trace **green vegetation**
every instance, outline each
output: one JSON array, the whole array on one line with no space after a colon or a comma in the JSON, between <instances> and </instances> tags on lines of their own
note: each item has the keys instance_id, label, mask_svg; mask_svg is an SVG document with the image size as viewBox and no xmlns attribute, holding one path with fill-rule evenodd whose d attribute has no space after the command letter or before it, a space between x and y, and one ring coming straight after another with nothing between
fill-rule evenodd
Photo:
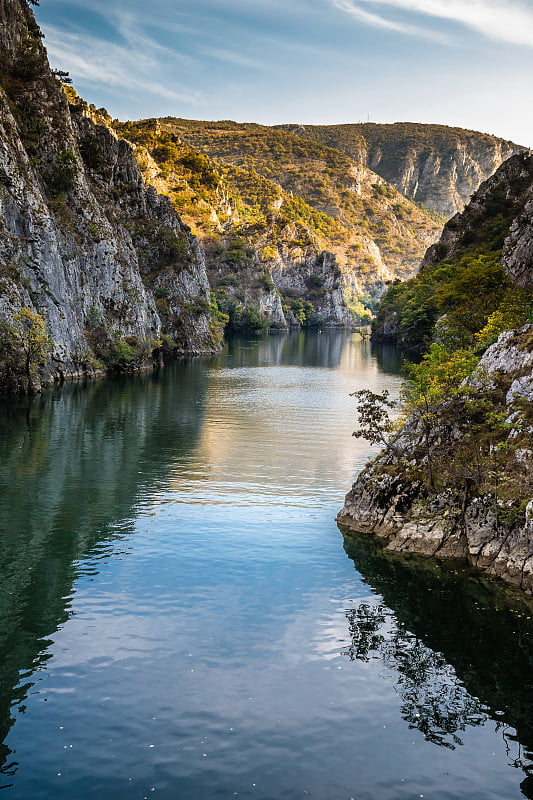
<instances>
[{"instance_id":1,"label":"green vegetation","mask_svg":"<svg viewBox=\"0 0 533 800\"><path fill-rule=\"evenodd\" d=\"M225 289L221 288L213 296L213 301L216 305L216 310L227 329L232 332L253 331L260 331L265 330L269 327L269 323L265 318L261 316L258 305L254 302L245 305L243 301L227 293Z\"/></svg>"},{"instance_id":2,"label":"green vegetation","mask_svg":"<svg viewBox=\"0 0 533 800\"><path fill-rule=\"evenodd\" d=\"M14 315L11 324L0 319L0 372L14 379L18 376L24 376L31 391L38 379L39 369L45 362L51 350L52 344L46 322L40 314L24 307Z\"/></svg>"},{"instance_id":3,"label":"green vegetation","mask_svg":"<svg viewBox=\"0 0 533 800\"><path fill-rule=\"evenodd\" d=\"M443 345L434 342L419 364L408 364L406 371L407 378L400 403L391 401L387 393L377 394L364 390L356 393L359 428L353 434L381 445L393 456L389 460L375 465L377 473L398 474L411 484L422 483L429 495L449 489L462 498L463 507L472 496L484 495L492 498L495 514L506 524L523 521L525 506L533 488L532 476L516 456L529 438L527 416L509 422L504 393L500 388L485 380L481 372L477 371L475 383L468 382L480 359L469 350L450 351ZM399 407L402 415L391 421L390 411Z\"/></svg>"},{"instance_id":4,"label":"green vegetation","mask_svg":"<svg viewBox=\"0 0 533 800\"><path fill-rule=\"evenodd\" d=\"M511 284L501 265L501 250L489 253L477 255L463 255L451 261L445 261L423 268L417 276L402 284L396 284L389 289L380 304L374 326L377 331L390 321L395 324L399 342L409 350L421 352L428 346L435 335L452 345L465 347L489 345L489 329L481 337L480 332L485 329L491 319L491 329L495 329L498 319L509 319L526 321L526 311L528 295Z\"/></svg>"},{"instance_id":5,"label":"green vegetation","mask_svg":"<svg viewBox=\"0 0 533 800\"><path fill-rule=\"evenodd\" d=\"M421 268L417 276L404 283L397 283L388 290L380 305L374 327L377 332L388 324L395 325L399 344L411 350L423 353L435 336L452 348L465 347L482 352L507 325L515 326L526 321L530 295L512 285L501 264L502 248L512 222L523 206L524 198L533 177L533 158L524 155L520 160L526 168L511 179L502 179L482 202L467 209L461 218L454 218L446 226L455 236L453 256L448 255L447 246L440 243L433 248L434 252L430 262Z\"/></svg>"},{"instance_id":6,"label":"green vegetation","mask_svg":"<svg viewBox=\"0 0 533 800\"><path fill-rule=\"evenodd\" d=\"M296 135L264 126L222 122L200 122L171 118L113 123L116 132L136 145L138 161L152 184L154 163L159 171L155 182L158 189L169 196L174 206L199 237L207 251L213 287L220 286L220 268L230 275L239 272L239 282L245 287L241 272L248 269L261 275L265 270L264 263L276 259L283 251L296 261L326 250L334 253L343 272L356 275L345 284L369 286L369 293L373 292L378 266L370 242L378 243L383 261L400 276L411 273L435 233L436 225L427 215L384 183L375 183L375 175L358 167L358 178L354 184L354 162L338 150L313 143ZM317 301L320 287L309 287L316 295L305 298L311 302ZM251 297L239 301L249 304ZM355 303L364 299L353 297Z\"/></svg>"},{"instance_id":7,"label":"green vegetation","mask_svg":"<svg viewBox=\"0 0 533 800\"><path fill-rule=\"evenodd\" d=\"M94 367L101 368L116 372L131 372L145 364L154 356L154 352L161 346L161 342L141 340L135 335L124 335L117 331L111 331L107 328L102 311L94 305L89 312L86 322L86 336L96 360L89 359Z\"/></svg>"},{"instance_id":8,"label":"green vegetation","mask_svg":"<svg viewBox=\"0 0 533 800\"><path fill-rule=\"evenodd\" d=\"M527 201L533 177L533 157L517 155L515 163L499 174L499 182L447 225L453 239L447 233L417 277L389 289L379 309L376 325L395 324L401 343L423 354L418 364L407 364L400 419L392 423L388 413L394 405L387 396L358 392L360 428L354 434L384 444L393 458L377 463L376 470L400 475L411 483L422 482L430 494L448 489L462 496L463 507L474 494L492 498L496 519L507 526L524 519L525 502L533 490L532 475L520 458L521 448L530 449L533 408L526 401L516 404L511 418L506 398L510 383L500 378L486 380L479 366L481 355L506 330L519 328L527 322L533 296L512 284L501 265L502 247L511 225ZM517 345L530 350L531 335L516 334Z\"/></svg>"},{"instance_id":9,"label":"green vegetation","mask_svg":"<svg viewBox=\"0 0 533 800\"><path fill-rule=\"evenodd\" d=\"M69 151L65 151L56 157L54 166L52 168L48 182L48 189L49 195L53 198L57 198L62 194L66 193L74 187L77 168L77 161L75 155Z\"/></svg>"},{"instance_id":10,"label":"green vegetation","mask_svg":"<svg viewBox=\"0 0 533 800\"><path fill-rule=\"evenodd\" d=\"M85 165L92 171L97 172L107 179L111 178L111 170L100 147L97 136L93 133L88 133L81 138L78 144L81 155Z\"/></svg>"},{"instance_id":11,"label":"green vegetation","mask_svg":"<svg viewBox=\"0 0 533 800\"><path fill-rule=\"evenodd\" d=\"M11 71L14 76L23 80L36 80L44 75L47 67L47 63L46 54L39 40L32 38L26 38L18 44L12 63L12 67Z\"/></svg>"}]
</instances>

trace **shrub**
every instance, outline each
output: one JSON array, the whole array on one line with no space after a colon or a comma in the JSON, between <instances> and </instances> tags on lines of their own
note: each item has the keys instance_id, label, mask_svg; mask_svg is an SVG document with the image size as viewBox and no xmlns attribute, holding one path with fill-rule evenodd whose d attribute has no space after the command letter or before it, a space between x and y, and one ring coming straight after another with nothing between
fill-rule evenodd
<instances>
[{"instance_id":1,"label":"shrub","mask_svg":"<svg viewBox=\"0 0 533 800\"><path fill-rule=\"evenodd\" d=\"M265 271L260 277L260 283L262 287L265 291L270 292L275 289L275 285L273 280L269 272Z\"/></svg>"},{"instance_id":2,"label":"shrub","mask_svg":"<svg viewBox=\"0 0 533 800\"><path fill-rule=\"evenodd\" d=\"M26 38L20 42L16 50L13 61L12 74L25 80L32 80L45 76L47 62L45 54L39 42L31 38Z\"/></svg>"},{"instance_id":3,"label":"shrub","mask_svg":"<svg viewBox=\"0 0 533 800\"><path fill-rule=\"evenodd\" d=\"M220 278L217 282L218 286L239 287L241 285L239 280L236 276L232 275L227 275Z\"/></svg>"},{"instance_id":4,"label":"shrub","mask_svg":"<svg viewBox=\"0 0 533 800\"><path fill-rule=\"evenodd\" d=\"M75 181L77 163L75 155L71 151L67 151L57 156L55 165L53 167L48 182L49 193L51 197L57 197L61 194L66 193L73 188Z\"/></svg>"},{"instance_id":5,"label":"shrub","mask_svg":"<svg viewBox=\"0 0 533 800\"><path fill-rule=\"evenodd\" d=\"M262 261L269 261L274 260L278 257L278 252L276 248L271 246L265 246L260 252L260 256Z\"/></svg>"},{"instance_id":6,"label":"shrub","mask_svg":"<svg viewBox=\"0 0 533 800\"><path fill-rule=\"evenodd\" d=\"M324 283L324 279L321 275L311 274L307 280L308 286L312 289L319 289L323 287Z\"/></svg>"},{"instance_id":7,"label":"shrub","mask_svg":"<svg viewBox=\"0 0 533 800\"><path fill-rule=\"evenodd\" d=\"M22 308L13 318L13 322L11 330L15 347L21 351L24 357L25 371L26 376L31 380L36 377L40 365L44 364L51 350L52 344L45 319L39 314L27 308Z\"/></svg>"}]
</instances>

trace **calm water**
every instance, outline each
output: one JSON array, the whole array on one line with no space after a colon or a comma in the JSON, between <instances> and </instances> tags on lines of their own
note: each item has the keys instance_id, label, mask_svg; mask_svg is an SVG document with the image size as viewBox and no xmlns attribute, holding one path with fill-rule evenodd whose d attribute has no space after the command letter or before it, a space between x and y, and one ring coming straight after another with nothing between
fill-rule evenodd
<instances>
[{"instance_id":1,"label":"calm water","mask_svg":"<svg viewBox=\"0 0 533 800\"><path fill-rule=\"evenodd\" d=\"M423 797L443 800L532 798L528 748L533 746L532 628L528 606L471 573L387 557L367 538L344 540L333 519L354 476L371 455L368 445L349 436L355 424L351 392L363 387L399 389L398 362L390 349L375 350L355 336L323 333L232 342L220 357L171 366L161 373L66 387L32 400L5 401L0 407L0 706L2 785L9 800L99 800L252 798L256 800L400 800Z\"/></svg>"}]
</instances>

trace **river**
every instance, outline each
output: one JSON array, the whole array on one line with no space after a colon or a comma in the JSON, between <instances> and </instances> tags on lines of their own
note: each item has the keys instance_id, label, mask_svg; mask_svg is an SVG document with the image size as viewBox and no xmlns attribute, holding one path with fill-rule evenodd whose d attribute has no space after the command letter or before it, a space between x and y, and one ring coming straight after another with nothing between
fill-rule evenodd
<instances>
[{"instance_id":1,"label":"river","mask_svg":"<svg viewBox=\"0 0 533 800\"><path fill-rule=\"evenodd\" d=\"M230 341L220 356L172 364L160 372L63 386L33 398L6 399L0 403L0 694L1 782L6 800L231 800L411 800L510 800L533 796L529 774L533 741L533 628L528 604L464 567L388 557L369 537L344 538L334 522L346 491L375 449L350 435L356 423L352 392L362 388L400 390L398 354L342 332L293 334Z\"/></svg>"}]
</instances>

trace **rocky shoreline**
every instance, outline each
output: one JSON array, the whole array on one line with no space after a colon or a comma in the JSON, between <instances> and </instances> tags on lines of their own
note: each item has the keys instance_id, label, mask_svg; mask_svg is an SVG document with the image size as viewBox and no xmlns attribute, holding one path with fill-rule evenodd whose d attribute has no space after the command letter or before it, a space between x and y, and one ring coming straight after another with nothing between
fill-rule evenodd
<instances>
[{"instance_id":1,"label":"rocky shoreline","mask_svg":"<svg viewBox=\"0 0 533 800\"><path fill-rule=\"evenodd\" d=\"M533 495L530 484L533 453L529 446L533 429L526 415L528 427L524 441L524 416L533 403L533 325L527 325L518 331L507 331L486 351L470 383L475 390L481 380L503 395L503 411L509 422L507 440L510 450L508 469L515 471L526 501L519 503L499 498L495 492L478 491L479 487L471 486L467 490L446 488L436 492L429 492L424 480L414 480L408 466L421 459L415 432L404 427L395 444L396 452L385 451L361 473L347 496L337 519L343 529L372 534L386 541L386 549L402 553L415 553L440 558L460 558L533 595ZM461 441L459 428L446 432L452 440ZM522 440L518 437L521 426Z\"/></svg>"}]
</instances>

